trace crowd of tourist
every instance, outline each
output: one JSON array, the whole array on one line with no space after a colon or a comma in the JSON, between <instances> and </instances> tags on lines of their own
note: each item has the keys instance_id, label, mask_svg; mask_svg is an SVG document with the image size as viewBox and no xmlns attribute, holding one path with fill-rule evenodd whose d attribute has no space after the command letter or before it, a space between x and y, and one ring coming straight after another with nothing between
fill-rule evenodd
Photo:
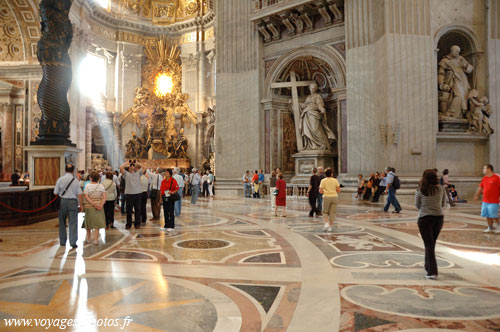
<instances>
[{"instance_id":1,"label":"crowd of tourist","mask_svg":"<svg viewBox=\"0 0 500 332\"><path fill-rule=\"evenodd\" d=\"M85 212L84 221L82 227L87 230L85 244L98 244L99 228L114 228L115 212L119 212L126 217L126 229L138 229L147 222L147 207L149 199L153 217L149 220L155 222L160 220L160 211L163 209L165 223L163 228L167 233L175 230L175 217L181 216L182 198L186 196L191 196L191 204L196 204L199 195L210 197L214 197L214 187L215 177L209 169L201 175L198 169L183 170L177 167L172 169L147 169L137 161L129 160L120 166L120 171L113 171L111 167L107 167L103 170L91 169L77 172L75 178L73 165L67 164L65 175L58 179L54 191L61 199L59 214L59 222L60 244L65 245L67 241L66 223L69 227L69 240L71 247L77 248L77 218L78 212Z\"/></svg>"}]
</instances>

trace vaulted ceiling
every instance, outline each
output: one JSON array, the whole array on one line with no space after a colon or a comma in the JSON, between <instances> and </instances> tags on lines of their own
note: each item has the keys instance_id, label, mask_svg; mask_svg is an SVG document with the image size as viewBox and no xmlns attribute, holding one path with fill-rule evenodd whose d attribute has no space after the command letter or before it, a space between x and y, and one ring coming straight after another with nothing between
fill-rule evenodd
<instances>
[{"instance_id":1,"label":"vaulted ceiling","mask_svg":"<svg viewBox=\"0 0 500 332\"><path fill-rule=\"evenodd\" d=\"M37 6L30 0L2 0L0 3L0 61L19 62L26 62L30 63L37 62L36 53L37 42L41 36L40 29L40 24Z\"/></svg>"}]
</instances>

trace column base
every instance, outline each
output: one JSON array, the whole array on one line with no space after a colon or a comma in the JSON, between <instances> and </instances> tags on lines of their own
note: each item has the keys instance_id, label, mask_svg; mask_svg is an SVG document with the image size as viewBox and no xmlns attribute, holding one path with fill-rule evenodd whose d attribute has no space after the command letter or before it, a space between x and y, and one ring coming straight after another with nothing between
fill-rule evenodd
<instances>
[{"instance_id":1,"label":"column base","mask_svg":"<svg viewBox=\"0 0 500 332\"><path fill-rule=\"evenodd\" d=\"M77 171L77 156L82 150L72 146L62 145L38 145L33 145L27 146L23 149L28 152L28 170L30 177L29 190L53 188L58 178L65 174L65 166L68 162L74 164Z\"/></svg>"}]
</instances>

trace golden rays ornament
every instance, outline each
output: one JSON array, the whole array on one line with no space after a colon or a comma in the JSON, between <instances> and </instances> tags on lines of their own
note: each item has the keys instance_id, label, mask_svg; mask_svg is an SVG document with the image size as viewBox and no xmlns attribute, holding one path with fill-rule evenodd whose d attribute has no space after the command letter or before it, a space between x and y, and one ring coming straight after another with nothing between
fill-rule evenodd
<instances>
[{"instance_id":1,"label":"golden rays ornament","mask_svg":"<svg viewBox=\"0 0 500 332\"><path fill-rule=\"evenodd\" d=\"M122 123L128 120L136 123L142 133L141 137L132 138L127 144L126 158L146 159L150 148L168 158L187 158L187 139L183 136L184 127L197 122L197 117L187 104L189 95L182 93L182 70L179 47L168 42L165 36L152 41L145 45L144 51L147 59L142 71L142 87L136 89L133 107L122 116Z\"/></svg>"}]
</instances>

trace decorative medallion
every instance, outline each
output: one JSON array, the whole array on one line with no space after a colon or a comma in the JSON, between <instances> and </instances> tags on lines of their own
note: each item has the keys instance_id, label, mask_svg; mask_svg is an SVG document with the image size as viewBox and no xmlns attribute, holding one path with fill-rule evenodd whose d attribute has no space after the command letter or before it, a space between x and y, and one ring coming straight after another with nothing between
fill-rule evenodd
<instances>
[{"instance_id":1,"label":"decorative medallion","mask_svg":"<svg viewBox=\"0 0 500 332\"><path fill-rule=\"evenodd\" d=\"M230 246L230 243L226 241L211 239L198 239L194 240L190 240L178 242L176 245L183 248L192 249L217 249L226 247Z\"/></svg>"}]
</instances>

